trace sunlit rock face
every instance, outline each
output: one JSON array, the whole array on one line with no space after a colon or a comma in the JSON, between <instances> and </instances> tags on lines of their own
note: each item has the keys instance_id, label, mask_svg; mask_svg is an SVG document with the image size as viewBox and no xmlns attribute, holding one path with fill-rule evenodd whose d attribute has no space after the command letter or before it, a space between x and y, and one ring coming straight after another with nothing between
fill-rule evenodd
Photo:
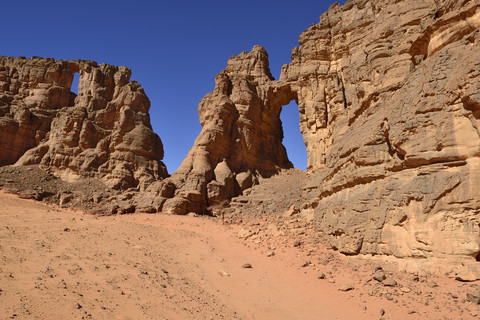
<instances>
[{"instance_id":1,"label":"sunlit rock face","mask_svg":"<svg viewBox=\"0 0 480 320\"><path fill-rule=\"evenodd\" d=\"M198 212L206 212L209 206L218 205L241 193L245 189L251 186L260 177L268 177L282 169L293 167L282 144L283 134L282 125L279 117L282 105L287 103L295 96L293 92L277 86L269 70L267 53L263 47L255 46L250 53L244 52L228 61L227 68L216 76L216 84L214 90L203 98L198 107L200 122L203 128L182 164L170 179L152 185L149 190L160 195L165 193L168 188L175 190L165 202L162 211L180 214L185 214L191 211Z\"/></svg>"},{"instance_id":2,"label":"sunlit rock face","mask_svg":"<svg viewBox=\"0 0 480 320\"><path fill-rule=\"evenodd\" d=\"M480 115L480 31L480 10L478 1L405 1L349 1L344 6L334 5L313 25L300 36L300 47L293 50L291 63L283 67L280 83L288 83L297 94L303 133L309 156L308 168L313 174L306 186L309 202L305 205L315 212L315 226L329 245L347 254L389 255L401 258L435 258L452 257L467 261L476 261L480 252L480 190L476 187L480 182L480 132L478 126Z\"/></svg>"},{"instance_id":3,"label":"sunlit rock face","mask_svg":"<svg viewBox=\"0 0 480 320\"><path fill-rule=\"evenodd\" d=\"M478 1L376 1L358 0L348 2L343 6L336 4L320 17L320 22L309 27L299 38L300 46L292 50L292 63L283 66L280 79L276 82L269 74L266 52L258 46L229 60L227 68L217 76L215 89L202 100L199 106L200 119L203 129L179 170L171 177L170 196L163 209L177 213L204 210L208 206L242 192L239 181L260 175L268 175L290 166L281 143L282 135L279 114L283 105L295 99L299 105L301 130L307 148L310 177L305 186L304 210L314 210L316 228L330 246L350 255L365 254L403 258L453 258L463 261L476 261L480 252L480 189L476 187L480 182L480 132L478 126L480 115L480 54L479 41L480 11ZM166 190L163 182L156 190Z\"/></svg>"},{"instance_id":4,"label":"sunlit rock face","mask_svg":"<svg viewBox=\"0 0 480 320\"><path fill-rule=\"evenodd\" d=\"M19 165L40 164L66 180L74 180L84 177L101 178L108 187L123 189L131 187L143 189L152 182L167 176L167 171L161 160L163 156L163 148L160 138L152 131L148 112L150 103L140 85L134 81L129 81L131 72L128 68L101 64L91 61L59 61L35 57L31 59L0 57L0 165L14 164ZM70 91L74 75L77 71L80 75L78 91L78 96Z\"/></svg>"}]
</instances>

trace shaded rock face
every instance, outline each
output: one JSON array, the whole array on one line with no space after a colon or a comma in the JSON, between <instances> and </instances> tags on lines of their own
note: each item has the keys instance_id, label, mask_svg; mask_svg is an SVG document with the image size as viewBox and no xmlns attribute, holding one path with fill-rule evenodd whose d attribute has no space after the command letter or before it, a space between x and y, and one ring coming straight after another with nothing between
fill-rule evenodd
<instances>
[{"instance_id":1,"label":"shaded rock face","mask_svg":"<svg viewBox=\"0 0 480 320\"><path fill-rule=\"evenodd\" d=\"M101 178L107 186L119 189L134 187L144 188L152 182L167 176L166 168L161 161L163 157L163 148L160 138L152 131L148 112L150 103L140 85L134 81L129 81L131 72L128 68L95 63L91 61L58 61L34 57L30 59L0 57L0 151L0 165L16 164L21 165L40 164L66 180L74 180L81 177L90 177ZM78 96L70 91L75 72L80 74Z\"/></svg>"},{"instance_id":2,"label":"shaded rock face","mask_svg":"<svg viewBox=\"0 0 480 320\"><path fill-rule=\"evenodd\" d=\"M328 244L346 254L364 254L394 256L400 258L432 258L455 257L463 261L479 261L480 245L480 190L477 186L480 179L480 132L478 128L480 116L480 88L478 82L480 71L480 10L478 1L381 1L356 0L348 2L343 6L336 4L299 37L300 46L292 50L292 62L283 67L280 79L276 81L270 76L266 52L258 46L229 60L227 68L217 76L215 89L200 102L199 113L203 129L182 165L167 182L153 184L151 190L167 196L163 211L178 213L197 211L241 193L243 183L258 175L270 175L279 169L291 167L281 143L282 134L279 116L282 106L294 99L298 102L300 114L300 126L307 148L310 177L305 186L303 209L314 211L316 228Z\"/></svg>"}]
</instances>

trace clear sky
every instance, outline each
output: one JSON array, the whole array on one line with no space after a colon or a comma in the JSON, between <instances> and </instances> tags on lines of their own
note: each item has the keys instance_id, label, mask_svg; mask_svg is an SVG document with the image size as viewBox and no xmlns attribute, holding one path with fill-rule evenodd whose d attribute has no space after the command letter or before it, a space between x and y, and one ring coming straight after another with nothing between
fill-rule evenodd
<instances>
[{"instance_id":1,"label":"clear sky","mask_svg":"<svg viewBox=\"0 0 480 320\"><path fill-rule=\"evenodd\" d=\"M290 62L291 49L298 45L298 36L313 23L318 23L320 14L326 11L334 1L328 0L264 1L260 0L226 1L195 1L131 0L101 1L4 0L2 4L0 55L9 56L39 56L60 59L84 59L121 66L125 65L132 69L132 80L137 80L141 84L151 101L150 114L153 128L163 141L165 153L164 161L170 173L176 170L187 153L201 129L198 119L197 106L204 95L213 90L215 75L224 69L229 58L258 44L265 47L269 55L272 74L278 79L282 65ZM299 129L298 107L292 104L282 110L281 118L284 124L284 142L290 159L296 167L306 169L306 151Z\"/></svg>"}]
</instances>

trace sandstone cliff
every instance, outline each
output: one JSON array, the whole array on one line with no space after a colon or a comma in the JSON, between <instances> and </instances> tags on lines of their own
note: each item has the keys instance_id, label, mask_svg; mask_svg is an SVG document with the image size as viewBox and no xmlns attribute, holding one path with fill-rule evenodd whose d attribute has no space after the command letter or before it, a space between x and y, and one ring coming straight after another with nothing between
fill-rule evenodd
<instances>
[{"instance_id":1,"label":"sandstone cliff","mask_svg":"<svg viewBox=\"0 0 480 320\"><path fill-rule=\"evenodd\" d=\"M478 1L404 1L392 3L387 1L348 1L344 6L334 5L320 19L320 23L313 25L300 36L300 47L292 52L293 62L283 68L280 81L290 83L298 95L302 128L309 155L309 169L316 173L307 184L305 197L311 200L305 207L314 210L316 227L330 245L347 254L393 255L398 258L430 258L457 257L459 261L480 261L480 214L478 182L480 178L480 134L478 127L480 100L479 74L480 6ZM476 264L476 277L480 277L480 268Z\"/></svg>"},{"instance_id":2,"label":"sandstone cliff","mask_svg":"<svg viewBox=\"0 0 480 320\"><path fill-rule=\"evenodd\" d=\"M92 61L58 61L34 57L32 59L0 57L0 151L0 165L14 164L19 165L40 164L66 180L74 180L83 177L101 178L110 188L125 189L131 187L143 189L152 182L167 176L167 170L161 161L163 157L163 148L160 138L152 131L148 112L150 103L143 90L137 82L129 80L132 72L126 67L117 67L105 64L98 65ZM80 73L78 97L70 90L75 72Z\"/></svg>"}]
</instances>

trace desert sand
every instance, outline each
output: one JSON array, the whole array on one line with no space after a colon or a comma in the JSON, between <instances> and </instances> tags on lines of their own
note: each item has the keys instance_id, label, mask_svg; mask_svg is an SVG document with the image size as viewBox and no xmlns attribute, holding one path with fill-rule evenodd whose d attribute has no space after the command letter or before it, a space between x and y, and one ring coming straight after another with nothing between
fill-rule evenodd
<instances>
[{"instance_id":1,"label":"desert sand","mask_svg":"<svg viewBox=\"0 0 480 320\"><path fill-rule=\"evenodd\" d=\"M464 294L476 286L445 278L416 278L406 274L392 274L398 281L397 287L386 287L371 279L372 265L344 257L320 247L313 254L307 245L300 245L284 235L273 236L266 244L251 238L240 238L243 231L254 226L261 229L261 223L251 221L240 224L224 224L221 220L209 217L181 216L161 214L141 214L100 217L48 206L42 203L22 199L2 192L0 198L0 318L5 319L456 319L476 319L479 307L467 301ZM351 285L352 290L342 291L345 285ZM324 274L326 279L318 279L318 274ZM375 290L384 294L375 295Z\"/></svg>"}]
</instances>

